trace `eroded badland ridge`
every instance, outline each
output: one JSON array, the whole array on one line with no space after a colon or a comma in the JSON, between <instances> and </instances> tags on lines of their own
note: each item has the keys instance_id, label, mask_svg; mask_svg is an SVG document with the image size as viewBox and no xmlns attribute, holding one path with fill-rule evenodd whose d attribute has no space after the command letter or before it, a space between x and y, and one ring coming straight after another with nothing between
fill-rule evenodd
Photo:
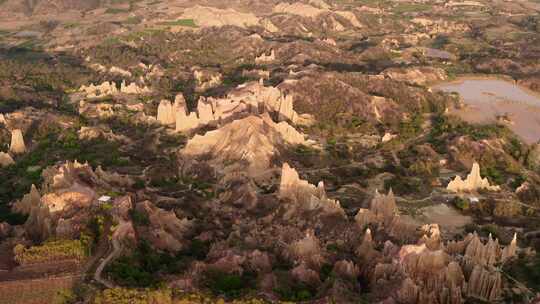
<instances>
[{"instance_id":1,"label":"eroded badland ridge","mask_svg":"<svg viewBox=\"0 0 540 304\"><path fill-rule=\"evenodd\" d=\"M540 145L531 141L540 131L540 1L394 1L350 0L256 1L0 0L0 303L438 303L535 303L540 287ZM478 101L433 88L449 81L498 78L518 93L502 97L487 84L474 92L510 112L492 110L477 121Z\"/></svg>"}]
</instances>

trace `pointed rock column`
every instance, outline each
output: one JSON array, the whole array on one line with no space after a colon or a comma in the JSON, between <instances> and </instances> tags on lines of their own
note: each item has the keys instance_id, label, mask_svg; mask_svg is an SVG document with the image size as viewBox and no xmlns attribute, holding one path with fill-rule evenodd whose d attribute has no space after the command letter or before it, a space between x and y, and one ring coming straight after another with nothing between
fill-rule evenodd
<instances>
[{"instance_id":1,"label":"pointed rock column","mask_svg":"<svg viewBox=\"0 0 540 304\"><path fill-rule=\"evenodd\" d=\"M197 110L199 119L199 121L202 125L206 125L213 121L214 121L214 116L211 104L206 102L205 98L201 98L198 102Z\"/></svg>"},{"instance_id":2,"label":"pointed rock column","mask_svg":"<svg viewBox=\"0 0 540 304\"><path fill-rule=\"evenodd\" d=\"M10 152L14 153L15 154L22 154L26 152L26 148L23 137L22 131L20 129L16 129L12 131L11 143L10 148Z\"/></svg>"},{"instance_id":3,"label":"pointed rock column","mask_svg":"<svg viewBox=\"0 0 540 304\"><path fill-rule=\"evenodd\" d=\"M513 257L516 256L517 248L517 234L514 234L514 236L510 244L502 250L501 261L504 262L508 259Z\"/></svg>"},{"instance_id":4,"label":"pointed rock column","mask_svg":"<svg viewBox=\"0 0 540 304\"><path fill-rule=\"evenodd\" d=\"M173 113L176 113L180 111L186 115L188 114L188 110L187 106L186 101L182 93L180 93L176 95L175 100L173 106Z\"/></svg>"},{"instance_id":5,"label":"pointed rock column","mask_svg":"<svg viewBox=\"0 0 540 304\"><path fill-rule=\"evenodd\" d=\"M176 120L175 115L173 111L173 107L171 103L167 100L161 100L161 101L158 107L157 119L160 123L165 125L174 124Z\"/></svg>"},{"instance_id":6,"label":"pointed rock column","mask_svg":"<svg viewBox=\"0 0 540 304\"><path fill-rule=\"evenodd\" d=\"M195 112L191 112L188 116L184 111L180 110L176 112L176 131L179 132L187 132L195 129L198 128L199 124L199 120Z\"/></svg>"}]
</instances>

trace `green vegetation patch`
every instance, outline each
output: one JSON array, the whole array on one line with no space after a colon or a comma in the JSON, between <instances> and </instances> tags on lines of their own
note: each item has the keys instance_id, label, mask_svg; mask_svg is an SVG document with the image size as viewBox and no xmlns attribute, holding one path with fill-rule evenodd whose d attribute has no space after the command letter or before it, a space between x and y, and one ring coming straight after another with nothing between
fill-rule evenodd
<instances>
[{"instance_id":1,"label":"green vegetation patch","mask_svg":"<svg viewBox=\"0 0 540 304\"><path fill-rule=\"evenodd\" d=\"M142 22L142 18L138 16L130 16L132 17L128 17L124 22L126 24L140 24Z\"/></svg>"},{"instance_id":2,"label":"green vegetation patch","mask_svg":"<svg viewBox=\"0 0 540 304\"><path fill-rule=\"evenodd\" d=\"M77 240L60 240L48 241L39 246L33 246L26 248L22 245L17 245L14 249L15 259L19 264L24 265L51 262L62 260L74 259L80 261L82 261L87 255L90 242L85 236Z\"/></svg>"},{"instance_id":3,"label":"green vegetation patch","mask_svg":"<svg viewBox=\"0 0 540 304\"><path fill-rule=\"evenodd\" d=\"M106 268L106 273L117 283L126 287L157 287L160 283L160 274L181 273L186 270L192 261L205 259L209 250L209 244L197 240L193 240L190 246L175 255L163 252L156 252L147 241L142 240L137 247L133 250L131 255L124 256L116 260ZM145 219L137 219L143 221Z\"/></svg>"},{"instance_id":4,"label":"green vegetation patch","mask_svg":"<svg viewBox=\"0 0 540 304\"><path fill-rule=\"evenodd\" d=\"M28 193L32 184L39 185L42 181L41 173L43 169L60 161L72 161L77 160L81 162L88 162L94 167L100 165L104 167L115 166L124 166L128 164L127 160L121 157L117 143L111 142L104 139L96 139L89 141L80 141L75 130L66 130L61 137L56 130L36 138L37 144L31 151L18 158L14 165L0 169L0 221L6 221L11 224L20 224L24 223L26 217L11 213L8 204L13 201L21 198L24 194ZM28 170L28 168L37 168L37 170Z\"/></svg>"},{"instance_id":5,"label":"green vegetation patch","mask_svg":"<svg viewBox=\"0 0 540 304\"><path fill-rule=\"evenodd\" d=\"M194 20L192 19L179 19L177 20L171 21L167 21L159 23L159 25L170 26L177 26L194 27L198 27Z\"/></svg>"},{"instance_id":6,"label":"green vegetation patch","mask_svg":"<svg viewBox=\"0 0 540 304\"><path fill-rule=\"evenodd\" d=\"M244 273L240 275L232 273L225 273L220 271L214 270L208 270L205 274L206 284L209 289L216 295L222 295L228 298L237 298L243 295L250 290L254 288L255 278L254 274L248 273Z\"/></svg>"},{"instance_id":7,"label":"green vegetation patch","mask_svg":"<svg viewBox=\"0 0 540 304\"><path fill-rule=\"evenodd\" d=\"M112 8L108 8L105 12L105 14L115 14L128 13L129 11L129 9Z\"/></svg>"},{"instance_id":8,"label":"green vegetation patch","mask_svg":"<svg viewBox=\"0 0 540 304\"><path fill-rule=\"evenodd\" d=\"M429 10L432 9L432 5L428 4L412 3L400 3L393 8L393 12L399 14L409 13L418 12L424 12Z\"/></svg>"},{"instance_id":9,"label":"green vegetation patch","mask_svg":"<svg viewBox=\"0 0 540 304\"><path fill-rule=\"evenodd\" d=\"M172 303L172 294L171 290L167 289L160 289L154 290L148 289L140 290L136 289L118 288L113 288L111 289L106 289L101 293L97 295L93 302L95 304L124 303Z\"/></svg>"}]
</instances>

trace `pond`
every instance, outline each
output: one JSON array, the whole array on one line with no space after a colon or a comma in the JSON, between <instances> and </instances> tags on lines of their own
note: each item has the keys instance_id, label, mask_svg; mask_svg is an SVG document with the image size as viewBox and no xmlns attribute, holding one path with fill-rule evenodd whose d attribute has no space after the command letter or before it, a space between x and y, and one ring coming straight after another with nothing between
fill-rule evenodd
<instances>
[{"instance_id":1,"label":"pond","mask_svg":"<svg viewBox=\"0 0 540 304\"><path fill-rule=\"evenodd\" d=\"M502 122L506 125L527 143L531 144L540 141L540 95L530 92L511 81L499 79L462 78L457 81L435 85L433 88L447 92L458 92L466 106L458 108L450 109L450 113L455 114L470 123L487 123Z\"/></svg>"}]
</instances>

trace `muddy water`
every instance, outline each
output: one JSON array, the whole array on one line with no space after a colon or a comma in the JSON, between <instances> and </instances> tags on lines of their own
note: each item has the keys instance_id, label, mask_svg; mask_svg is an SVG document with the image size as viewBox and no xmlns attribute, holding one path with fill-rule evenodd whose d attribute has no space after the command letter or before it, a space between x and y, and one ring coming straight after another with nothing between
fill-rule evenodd
<instances>
[{"instance_id":1,"label":"muddy water","mask_svg":"<svg viewBox=\"0 0 540 304\"><path fill-rule=\"evenodd\" d=\"M534 143L540 141L540 95L529 92L510 81L497 79L469 79L465 78L458 81L449 83L445 83L434 86L434 88L442 91L459 93L466 106L459 109L451 109L450 112L459 116L466 121L473 123L489 123L496 122L498 116L505 115L510 119L504 123L527 143Z\"/></svg>"}]
</instances>

